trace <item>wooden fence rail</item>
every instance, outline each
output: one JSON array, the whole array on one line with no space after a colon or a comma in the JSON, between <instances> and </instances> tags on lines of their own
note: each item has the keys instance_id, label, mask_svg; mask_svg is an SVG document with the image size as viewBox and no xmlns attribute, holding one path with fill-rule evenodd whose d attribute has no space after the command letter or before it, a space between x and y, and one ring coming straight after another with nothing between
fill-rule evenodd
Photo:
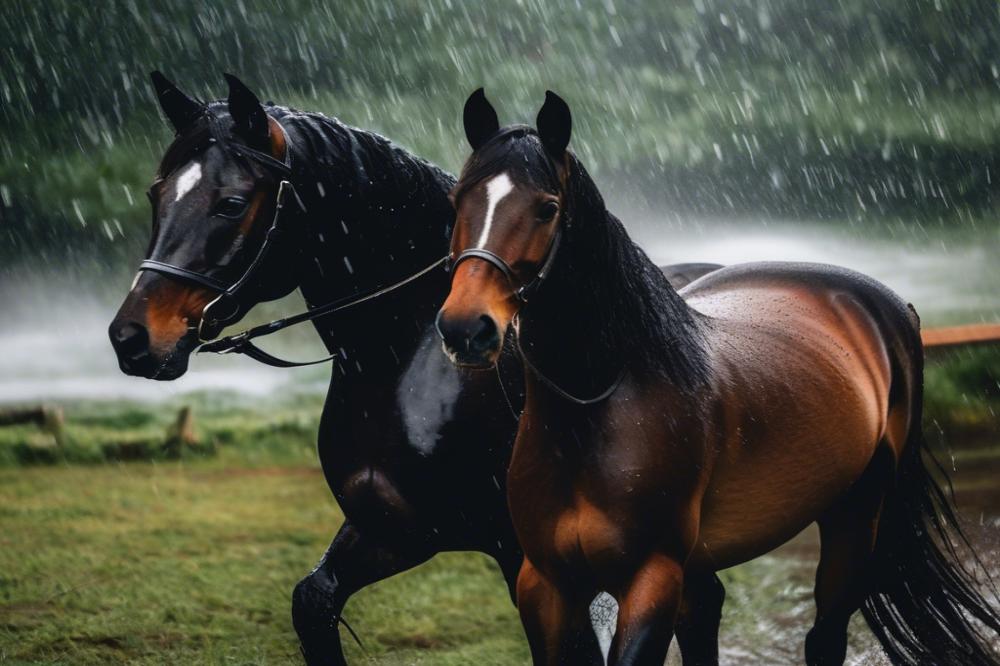
<instances>
[{"instance_id":1,"label":"wooden fence rail","mask_svg":"<svg viewBox=\"0 0 1000 666\"><path fill-rule=\"evenodd\" d=\"M957 326L928 328L921 331L924 348L939 348L963 345L1000 342L1000 324L972 324Z\"/></svg>"}]
</instances>

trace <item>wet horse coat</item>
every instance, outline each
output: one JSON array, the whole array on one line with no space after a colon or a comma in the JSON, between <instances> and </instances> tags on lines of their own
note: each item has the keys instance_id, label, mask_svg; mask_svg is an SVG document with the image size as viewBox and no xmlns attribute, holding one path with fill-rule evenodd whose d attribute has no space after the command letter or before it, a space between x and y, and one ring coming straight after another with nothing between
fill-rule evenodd
<instances>
[{"instance_id":1,"label":"wet horse coat","mask_svg":"<svg viewBox=\"0 0 1000 666\"><path fill-rule=\"evenodd\" d=\"M713 458L702 501L699 533L690 563L724 568L768 552L804 528L838 500L866 470L881 445L894 460L899 460L911 429L918 428L911 405L917 399L921 380L907 359L918 351L917 318L896 295L875 281L848 270L812 264L752 264L733 267L701 281L683 293L691 306L703 319L705 345L713 364L709 401L715 414L713 447L721 453ZM775 364L780 363L781 377L775 377Z\"/></svg>"},{"instance_id":2,"label":"wet horse coat","mask_svg":"<svg viewBox=\"0 0 1000 666\"><path fill-rule=\"evenodd\" d=\"M921 436L922 354L917 317L911 307L874 280L843 268L808 264L753 264L716 270L677 293L611 215L585 169L566 149L570 123L567 105L550 93L539 115L537 132L523 126L501 129L480 90L466 104L466 131L474 150L455 189L457 217L452 249L457 264L450 293L437 325L452 359L462 366L489 367L502 351L502 338L484 335L514 319L526 368L526 400L508 473L508 494L512 518L526 557L518 581L518 605L536 664L577 664L589 633L588 607L595 594L605 590L619 601L618 619L608 664L662 664L675 629L685 665L718 663L717 635L724 593L714 572L770 551L814 521L821 527L822 551L816 584L817 616L804 650L808 664L841 664L845 658L848 620L862 606L870 626L895 663L995 664L996 658L968 617L975 617L996 633L1000 622L950 548L951 507L925 468ZM489 186L502 176L512 183L501 205L492 205ZM542 276L545 282L527 302L517 300L518 289Z\"/></svg>"}]
</instances>

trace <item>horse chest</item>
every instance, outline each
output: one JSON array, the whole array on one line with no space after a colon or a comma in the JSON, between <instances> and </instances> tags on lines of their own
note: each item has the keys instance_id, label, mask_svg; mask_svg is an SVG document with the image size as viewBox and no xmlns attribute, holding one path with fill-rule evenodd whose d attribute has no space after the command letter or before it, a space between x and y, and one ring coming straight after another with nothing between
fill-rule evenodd
<instances>
[{"instance_id":1,"label":"horse chest","mask_svg":"<svg viewBox=\"0 0 1000 666\"><path fill-rule=\"evenodd\" d=\"M665 490L662 459L676 458L663 451L652 463L646 459L650 447L646 439L659 438L660 432L650 433L637 426L619 437L617 432L604 431L608 437L599 441L565 437L574 446L556 447L544 439L552 430L531 423L529 428L522 428L510 470L508 490L512 515L525 551L535 565L548 570L569 569L601 580L614 576L614 572L658 542L661 525L657 517L666 517L674 504L673 495Z\"/></svg>"},{"instance_id":2,"label":"horse chest","mask_svg":"<svg viewBox=\"0 0 1000 666\"><path fill-rule=\"evenodd\" d=\"M575 565L596 573L600 573L612 565L619 562L628 555L628 539L627 530L621 522L613 520L608 513L584 500L578 500L573 506L565 509L555 519L547 555L554 563Z\"/></svg>"},{"instance_id":3,"label":"horse chest","mask_svg":"<svg viewBox=\"0 0 1000 666\"><path fill-rule=\"evenodd\" d=\"M572 571L576 575L600 578L629 557L631 553L629 545L637 542L633 523L621 519L620 511L613 513L585 493L574 491L561 492L559 485L539 485L532 483L532 493L518 493L518 482L514 480L510 495L512 516L523 548L534 564L544 571Z\"/></svg>"}]
</instances>

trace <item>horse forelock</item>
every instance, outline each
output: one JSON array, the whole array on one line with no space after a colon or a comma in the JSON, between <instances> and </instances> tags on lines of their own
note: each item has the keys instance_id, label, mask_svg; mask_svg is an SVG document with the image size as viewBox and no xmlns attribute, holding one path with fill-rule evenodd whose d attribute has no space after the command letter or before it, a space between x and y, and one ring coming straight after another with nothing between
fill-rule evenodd
<instances>
[{"instance_id":1,"label":"horse forelock","mask_svg":"<svg viewBox=\"0 0 1000 666\"><path fill-rule=\"evenodd\" d=\"M513 125L501 129L470 155L463 167L454 195L458 197L479 183L505 172L520 184L555 193L559 190L560 180L556 162L547 154L535 129L524 125Z\"/></svg>"}]
</instances>

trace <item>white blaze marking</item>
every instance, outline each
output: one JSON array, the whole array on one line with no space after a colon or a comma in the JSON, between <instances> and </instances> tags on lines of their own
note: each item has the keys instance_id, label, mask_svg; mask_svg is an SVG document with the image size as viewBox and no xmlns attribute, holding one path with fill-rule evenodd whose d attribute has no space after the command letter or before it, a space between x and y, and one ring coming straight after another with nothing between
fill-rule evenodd
<instances>
[{"instance_id":1,"label":"white blaze marking","mask_svg":"<svg viewBox=\"0 0 1000 666\"><path fill-rule=\"evenodd\" d=\"M176 189L175 202L182 198L200 181L202 174L200 163L195 162L182 173L179 176L176 183Z\"/></svg>"},{"instance_id":2,"label":"white blaze marking","mask_svg":"<svg viewBox=\"0 0 1000 666\"><path fill-rule=\"evenodd\" d=\"M512 182L506 173L502 173L489 181L486 186L487 192L487 210L482 231L476 246L478 248L484 248L488 238L496 208L500 201L512 191L514 187Z\"/></svg>"}]
</instances>

